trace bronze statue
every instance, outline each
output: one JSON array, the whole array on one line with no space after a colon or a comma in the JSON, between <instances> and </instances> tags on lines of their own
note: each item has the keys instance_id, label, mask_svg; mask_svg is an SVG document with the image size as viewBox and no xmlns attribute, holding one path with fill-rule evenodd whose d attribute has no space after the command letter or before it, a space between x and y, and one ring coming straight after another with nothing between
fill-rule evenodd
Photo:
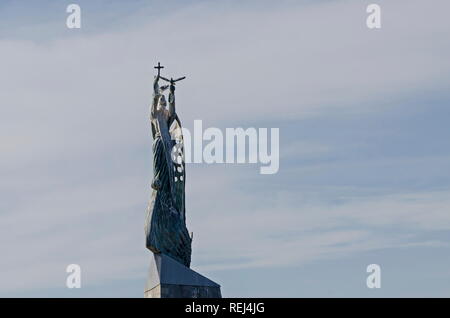
<instances>
[{"instance_id":1,"label":"bronze statue","mask_svg":"<svg viewBox=\"0 0 450 318\"><path fill-rule=\"evenodd\" d=\"M153 99L150 111L150 117L153 140L153 169L154 176L151 185L153 190L147 212L145 224L146 247L155 253L162 253L169 256L188 267L190 266L191 256L191 238L186 227L185 210L185 170L182 127L175 110L175 83L185 78L184 77L174 80L163 77L159 74L162 67L158 62L158 73L155 77L153 86L154 90ZM163 92L169 87L168 106ZM159 79L167 81L169 85L159 86Z\"/></svg>"}]
</instances>

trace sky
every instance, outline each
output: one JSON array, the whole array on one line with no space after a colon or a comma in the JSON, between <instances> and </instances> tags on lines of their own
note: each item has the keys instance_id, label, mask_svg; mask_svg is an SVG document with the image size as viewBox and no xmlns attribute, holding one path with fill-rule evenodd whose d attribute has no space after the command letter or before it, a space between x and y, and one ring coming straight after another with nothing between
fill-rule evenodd
<instances>
[{"instance_id":1,"label":"sky","mask_svg":"<svg viewBox=\"0 0 450 318\"><path fill-rule=\"evenodd\" d=\"M194 233L191 267L221 285L223 297L450 297L450 108L450 26L448 1L403 0L391 1L332 0L324 1L152 1L44 1L34 2L1 1L0 11L0 297L142 297L151 253L145 248L144 225L145 211L151 194L152 158L149 113L155 64L160 60L169 76L188 76L177 87L177 112L186 128L192 129L194 120L201 119L204 127L279 128L280 169L275 175L259 174L259 164L186 164L186 210L188 230ZM366 6L373 2L381 6L382 29L366 28ZM66 6L73 2L81 5L81 29L66 28ZM380 289L368 289L366 283L368 264L380 264L382 284ZM66 288L66 266L80 264L82 288Z\"/></svg>"}]
</instances>

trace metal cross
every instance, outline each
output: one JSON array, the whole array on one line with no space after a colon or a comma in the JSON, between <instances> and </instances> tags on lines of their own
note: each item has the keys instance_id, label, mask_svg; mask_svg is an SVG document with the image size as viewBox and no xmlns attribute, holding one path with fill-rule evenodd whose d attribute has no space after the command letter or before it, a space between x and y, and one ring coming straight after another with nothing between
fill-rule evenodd
<instances>
[{"instance_id":1,"label":"metal cross","mask_svg":"<svg viewBox=\"0 0 450 318\"><path fill-rule=\"evenodd\" d=\"M159 61L157 66L154 66L155 69L158 69L158 78L160 75L160 69L164 68L164 66L161 66Z\"/></svg>"}]
</instances>

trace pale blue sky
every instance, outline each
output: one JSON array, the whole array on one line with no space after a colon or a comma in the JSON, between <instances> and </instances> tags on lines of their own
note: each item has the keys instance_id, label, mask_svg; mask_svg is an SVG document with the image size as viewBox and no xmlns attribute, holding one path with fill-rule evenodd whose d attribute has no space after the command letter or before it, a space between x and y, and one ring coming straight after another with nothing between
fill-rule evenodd
<instances>
[{"instance_id":1,"label":"pale blue sky","mask_svg":"<svg viewBox=\"0 0 450 318\"><path fill-rule=\"evenodd\" d=\"M40 1L40 5L3 1L0 5L0 97L1 105L0 210L0 296L57 296L142 297L149 255L144 246L143 219L150 192L151 168L151 140L148 114L154 63L161 61L169 74L189 76L177 89L177 110L185 126L192 129L194 119L202 119L204 127L276 127L280 129L280 171L274 175L259 175L259 165L220 165L192 164L187 166L187 205L188 229L194 232L192 267L221 284L223 296L232 297L331 297L450 296L450 149L449 145L450 23L445 15L450 9L449 1L332 1L257 1L217 3L205 1L182 1L168 5L161 1L78 1L82 9L82 30L67 30L65 6L75 1ZM65 289L65 267L72 262L82 265L82 289ZM369 30L365 25L367 3L378 2L382 9L382 30ZM377 262L382 268L382 289L366 289L366 265Z\"/></svg>"}]
</instances>

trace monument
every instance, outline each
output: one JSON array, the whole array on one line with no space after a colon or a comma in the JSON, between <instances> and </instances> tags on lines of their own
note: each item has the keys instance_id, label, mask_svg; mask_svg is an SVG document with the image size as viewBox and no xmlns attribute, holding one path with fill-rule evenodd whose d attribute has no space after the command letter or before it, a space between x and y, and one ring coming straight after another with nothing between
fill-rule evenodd
<instances>
[{"instance_id":1,"label":"monument","mask_svg":"<svg viewBox=\"0 0 450 318\"><path fill-rule=\"evenodd\" d=\"M160 72L163 67L159 63L155 68L159 71L155 77L153 87L154 92L150 112L151 129L153 140L153 179L151 184L152 192L147 211L145 223L146 246L152 253L150 263L149 274L145 288L144 297L151 298L217 298L221 297L220 285L190 269L192 234L190 235L186 227L185 194L185 186L186 178L184 158L183 138L181 122L175 110L175 83L186 78L170 79L161 76ZM163 92L169 88L168 103ZM160 80L165 80L168 84L162 86L158 85Z\"/></svg>"}]
</instances>

